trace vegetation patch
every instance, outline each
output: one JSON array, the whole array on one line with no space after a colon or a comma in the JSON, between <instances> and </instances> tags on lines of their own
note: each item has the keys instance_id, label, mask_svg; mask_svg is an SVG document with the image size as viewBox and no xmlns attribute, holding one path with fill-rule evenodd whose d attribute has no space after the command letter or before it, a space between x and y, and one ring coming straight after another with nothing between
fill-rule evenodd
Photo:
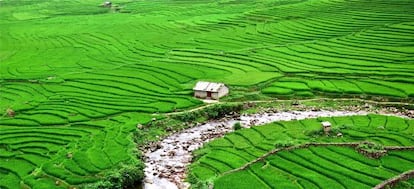
<instances>
[{"instance_id":1,"label":"vegetation patch","mask_svg":"<svg viewBox=\"0 0 414 189\"><path fill-rule=\"evenodd\" d=\"M368 157L377 159L385 155L386 155L387 152L382 145L380 145L373 143L363 143L357 146L357 151L362 154Z\"/></svg>"},{"instance_id":2,"label":"vegetation patch","mask_svg":"<svg viewBox=\"0 0 414 189\"><path fill-rule=\"evenodd\" d=\"M195 121L201 121L212 120L216 119L221 118L227 115L238 115L243 109L243 104L241 103L226 103L224 104L220 104L209 106L200 110L186 112L170 116L172 117L172 118L183 122L187 122L191 123Z\"/></svg>"}]
</instances>

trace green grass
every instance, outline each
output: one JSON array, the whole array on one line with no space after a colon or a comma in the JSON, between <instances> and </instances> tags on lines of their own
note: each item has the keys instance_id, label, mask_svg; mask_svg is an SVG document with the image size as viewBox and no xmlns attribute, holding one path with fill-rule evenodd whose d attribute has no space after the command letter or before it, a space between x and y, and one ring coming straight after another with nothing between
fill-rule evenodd
<instances>
[{"instance_id":1,"label":"green grass","mask_svg":"<svg viewBox=\"0 0 414 189\"><path fill-rule=\"evenodd\" d=\"M258 188L332 188L371 188L382 181L414 168L414 158L412 150L402 151L389 151L387 155L379 159L371 159L359 154L354 148L333 146L319 147L313 147L288 151L282 151L267 157L263 160L253 164L246 169L227 174L226 172L236 169L276 148L280 148L286 145L297 145L312 142L320 142L324 143L335 142L350 142L367 141L376 143L386 146L414 146L413 134L411 129L413 120L396 117L371 114L364 116L355 116L309 119L297 121L282 121L262 126L239 130L207 143L203 148L193 152L196 158L190 167L191 180L194 184L208 182L213 182L216 188L231 188L245 187L246 182L259 183ZM334 131L343 133L343 137L316 135L311 133L320 130L320 121L331 121ZM379 128L373 125L386 123L386 127ZM244 178L242 182L239 178Z\"/></svg>"},{"instance_id":2,"label":"green grass","mask_svg":"<svg viewBox=\"0 0 414 189\"><path fill-rule=\"evenodd\" d=\"M414 28L413 2L409 0L338 1L328 0L293 0L231 1L226 0L188 1L147 0L139 1L117 0L113 9L98 6L101 2L90 0L58 1L23 0L2 0L0 4L0 117L0 149L5 155L0 157L0 187L11 188L27 187L34 188L45 188L79 186L100 180L107 174L123 165L134 165L139 161L134 152L135 146L131 136L137 124L150 121L153 113L171 112L199 106L202 102L192 98L192 86L199 80L219 81L228 84L232 91L229 99L256 99L274 97L290 98L324 96L378 96L411 102L414 92L413 40ZM393 140L378 136L375 141L403 144L408 142L396 133L405 129L401 126L393 128ZM158 128L150 128L144 131L153 139L167 132ZM274 134L263 131L260 136L270 139L279 137L283 140L288 140L290 136ZM63 171L52 175L47 172L55 163L62 167ZM245 149L256 156L262 150L271 148L274 143L263 143L264 149L257 150ZM256 137L252 142L239 137L237 143L246 145L260 141ZM11 166L10 162L23 164L34 161L25 168ZM9 108L17 113L12 119L5 114ZM63 176L66 170L75 176L70 178ZM58 187L53 183L60 179L64 184ZM380 124L388 129L389 125L379 122L374 127ZM74 154L72 159L66 157L68 153Z\"/></svg>"}]
</instances>

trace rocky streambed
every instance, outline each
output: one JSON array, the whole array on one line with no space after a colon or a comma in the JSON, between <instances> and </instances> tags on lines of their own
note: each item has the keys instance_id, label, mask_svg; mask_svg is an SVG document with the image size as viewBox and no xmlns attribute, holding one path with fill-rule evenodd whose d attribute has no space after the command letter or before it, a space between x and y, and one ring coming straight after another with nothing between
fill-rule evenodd
<instances>
[{"instance_id":1,"label":"rocky streambed","mask_svg":"<svg viewBox=\"0 0 414 189\"><path fill-rule=\"evenodd\" d=\"M236 122L240 122L243 127L248 127L266 124L276 121L285 121L321 117L342 116L361 115L365 115L369 112L363 111L327 111L321 110L319 111L296 111L242 115L235 116L202 124L196 126L171 135L165 138L158 143L155 148L149 149L143 153L146 167L144 170L145 174L144 185L144 189L164 189L185 188L189 188L189 183L184 182L186 175L186 168L191 162L193 151L199 148L205 143L211 140L222 136L227 133L232 131L232 127Z\"/></svg>"}]
</instances>

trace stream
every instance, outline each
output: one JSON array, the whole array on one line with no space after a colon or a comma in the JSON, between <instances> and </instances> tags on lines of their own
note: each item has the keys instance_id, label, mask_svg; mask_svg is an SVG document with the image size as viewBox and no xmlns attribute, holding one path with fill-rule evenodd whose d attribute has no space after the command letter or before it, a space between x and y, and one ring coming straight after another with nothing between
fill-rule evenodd
<instances>
[{"instance_id":1,"label":"stream","mask_svg":"<svg viewBox=\"0 0 414 189\"><path fill-rule=\"evenodd\" d=\"M220 120L212 121L175 133L165 138L158 143L156 149L150 149L144 152L145 168L145 177L143 183L143 189L176 189L189 188L190 184L184 181L186 177L186 167L191 163L193 151L201 147L205 143L217 138L221 137L225 134L232 131L232 127L236 122L240 122L244 128L261 125L277 121L281 121L298 120L310 118L340 116L365 115L369 113L365 111L358 111L354 112L348 111L323 111L296 111L243 115L236 117L228 118L224 118Z\"/></svg>"}]
</instances>

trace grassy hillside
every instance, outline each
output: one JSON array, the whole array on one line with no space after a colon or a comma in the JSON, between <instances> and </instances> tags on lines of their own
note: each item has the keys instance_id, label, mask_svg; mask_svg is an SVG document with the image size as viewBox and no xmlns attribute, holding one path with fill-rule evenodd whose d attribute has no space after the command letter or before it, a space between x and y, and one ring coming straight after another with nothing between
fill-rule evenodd
<instances>
[{"instance_id":1,"label":"grassy hillside","mask_svg":"<svg viewBox=\"0 0 414 189\"><path fill-rule=\"evenodd\" d=\"M197 158L191 166L190 175L192 183L199 186L209 182L214 183L215 188L247 188L255 183L256 188L371 188L385 180L406 171L414 168L414 150L392 151L388 150L388 154L378 159L372 159L364 156L349 146L336 146L332 145L316 146L288 150L283 148L311 143L328 143L370 142L384 146L413 146L414 142L414 120L372 114L367 116L338 117L276 122L268 125L239 130L222 138L214 140L195 152ZM321 130L320 121L330 121L333 125L331 136L325 136ZM282 149L278 152L270 155L254 163L241 170L237 169L275 149ZM335 133L342 133L343 137L337 137Z\"/></svg>"},{"instance_id":2,"label":"grassy hillside","mask_svg":"<svg viewBox=\"0 0 414 189\"><path fill-rule=\"evenodd\" d=\"M94 0L1 0L0 8L0 188L63 188L96 182L112 171L128 165L140 165L131 134L138 122L144 123L152 119L151 113L164 112L198 106L201 102L192 98L191 89L197 80L223 81L233 89L260 94L288 97L324 95L351 95L364 96L371 95L408 100L412 99L414 91L414 40L414 5L412 0L281 0L239 1L224 0L214 1L154 0L132 1L123 0L113 1L113 8L98 6L103 2ZM244 92L233 92L233 98L244 97ZM153 131L152 136L159 135L161 131Z\"/></svg>"}]
</instances>

